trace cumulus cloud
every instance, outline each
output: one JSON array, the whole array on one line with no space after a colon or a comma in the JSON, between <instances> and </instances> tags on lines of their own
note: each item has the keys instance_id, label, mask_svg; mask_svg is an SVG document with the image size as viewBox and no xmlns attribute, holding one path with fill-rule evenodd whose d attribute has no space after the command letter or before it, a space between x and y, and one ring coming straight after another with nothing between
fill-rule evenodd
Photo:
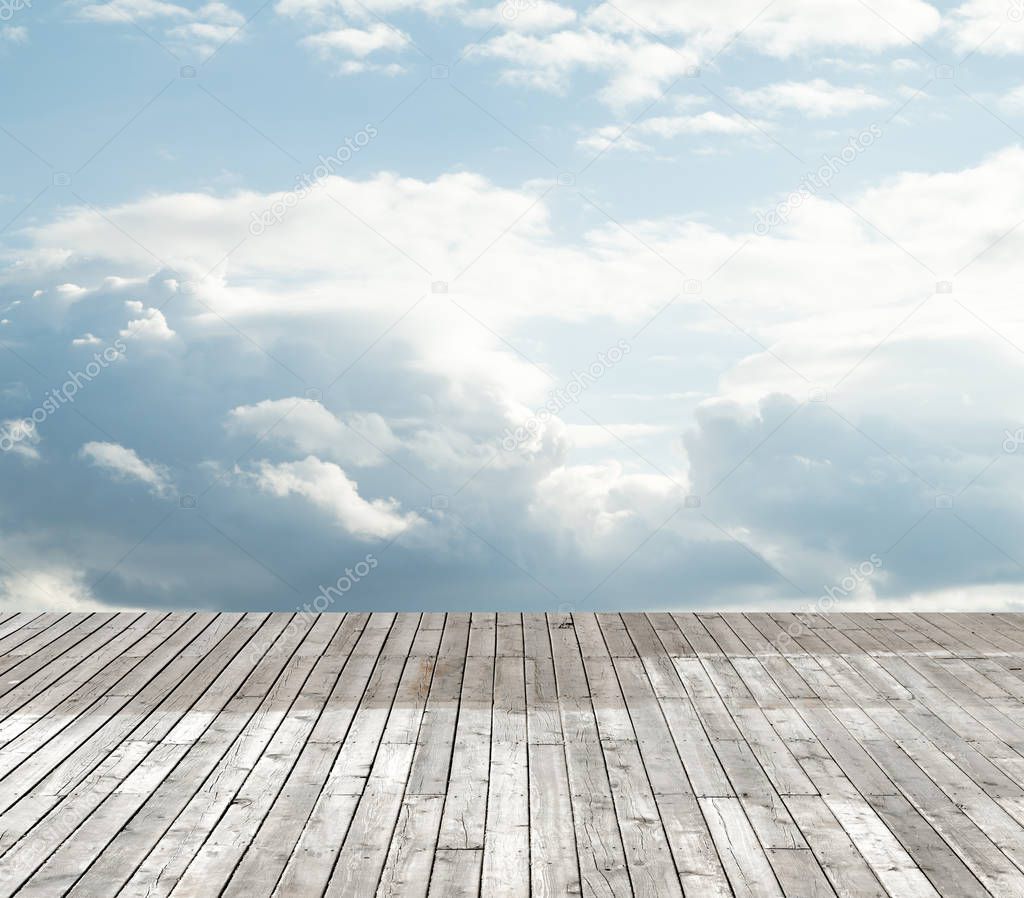
<instances>
[{"instance_id":1,"label":"cumulus cloud","mask_svg":"<svg viewBox=\"0 0 1024 898\"><path fill-rule=\"evenodd\" d=\"M745 90L736 88L730 93L740 104L768 113L792 110L813 118L823 118L841 115L864 109L878 108L888 105L887 101L862 87L838 86L819 78L805 82L787 81Z\"/></svg>"},{"instance_id":2,"label":"cumulus cloud","mask_svg":"<svg viewBox=\"0 0 1024 898\"><path fill-rule=\"evenodd\" d=\"M224 2L211 2L186 6L159 0L111 0L105 3L88 3L78 8L78 18L89 22L116 25L144 22L164 25L164 37L170 43L202 53L211 53L230 39L238 37L245 22L245 16Z\"/></svg>"},{"instance_id":3,"label":"cumulus cloud","mask_svg":"<svg viewBox=\"0 0 1024 898\"><path fill-rule=\"evenodd\" d=\"M935 7L921 0L896 0L886 6L886 17L891 24L886 27L872 10L862 4L846 2L829 5L830 16L817 15L807 0L790 0L765 7L754 0L735 0L714 4L666 4L653 0L631 0L627 3L601 4L590 14L589 20L608 29L623 31L649 31L662 36L682 35L716 49L743 29L741 37L747 47L772 56L783 57L817 48L840 47L877 51L922 40L935 33L941 25L941 15Z\"/></svg>"},{"instance_id":4,"label":"cumulus cloud","mask_svg":"<svg viewBox=\"0 0 1024 898\"><path fill-rule=\"evenodd\" d=\"M120 331L120 337L127 339L133 339L158 343L173 339L175 332L168 326L165 316L158 308L146 308L142 302L136 301L127 301L126 306L130 313L140 316L129 321L126 327Z\"/></svg>"},{"instance_id":5,"label":"cumulus cloud","mask_svg":"<svg viewBox=\"0 0 1024 898\"><path fill-rule=\"evenodd\" d=\"M663 523L668 515L683 502L684 494L681 486L665 476L649 473L632 473L617 461L593 465L568 465L554 468L538 484L529 511L537 526L589 554L606 553L621 536L626 524L639 524L649 532Z\"/></svg>"},{"instance_id":6,"label":"cumulus cloud","mask_svg":"<svg viewBox=\"0 0 1024 898\"><path fill-rule=\"evenodd\" d=\"M550 92L563 93L568 89L573 75L582 72L601 72L610 78L599 94L609 105L621 106L658 96L672 80L696 69L700 60L694 51L677 49L634 35L618 35L584 27L574 30L560 30L544 35L508 32L471 47L467 55L471 58L494 59L506 64L501 78L508 83L525 85Z\"/></svg>"},{"instance_id":7,"label":"cumulus cloud","mask_svg":"<svg viewBox=\"0 0 1024 898\"><path fill-rule=\"evenodd\" d=\"M81 447L80 456L94 466L104 471L117 480L138 482L146 485L153 494L160 496L168 494L173 486L169 471L164 466L141 459L135 451L116 443L108 442L89 442Z\"/></svg>"},{"instance_id":8,"label":"cumulus cloud","mask_svg":"<svg viewBox=\"0 0 1024 898\"><path fill-rule=\"evenodd\" d=\"M213 490L247 549L263 558L309 539L321 564L335 542L441 530L433 516L414 513L439 495L452 500L439 548L408 563L435 565L441 579L467 586L501 554L561 593L595 580L594 559L613 565L643 543L628 565L630 589L679 587L679 601L773 602L815 592L850 565L877 551L886 563L872 587L879 598L1019 582L1020 571L969 527L1014 556L1024 521L1012 498L1020 488L1019 459L1000 446L1021 425L1006 397L1022 391L1018 346L1024 345L1024 313L1013 303L1024 236L1014 229L1024 200L1024 151L1011 147L955 172L906 172L843 198L809 197L776 229L765 234L674 217L609 220L595 211L579 234L565 239L551 224L553 200L461 172L427 180L381 175L363 179L332 178L260 238L246 241L214 276L198 282L239 240L254 209L266 208L274 194L160 194L102 209L104 215L175 268L154 270L152 258L89 210L69 209L52 222L24 228L15 295L42 294L10 314L25 318L65 282L88 286L59 335L64 350L75 334L113 332L123 321L125 292L151 310L184 282L196 282L195 292L174 292L175 325L189 345L189 359L129 358L109 380L119 402L155 401L135 387L159 375L158 413L118 426L150 428L145 445L161 445L188 476L235 470L236 460L260 439L254 461L243 456L234 489ZM651 341L513 452L500 448L502 432L529 419L569 372L559 369L559 353L572 347L575 359L608 344L608 331ZM709 394L696 408L609 398L650 393L641 370L661 335L692 368L659 367L659 384L668 396ZM170 475L118 444L98 444L89 461L165 494ZM680 270L704 279L702 292L680 292ZM368 229L329 200L328 190L373 227ZM614 579L602 588L603 601L624 597ZM604 439L585 413L608 425L618 439ZM310 509L318 509L338 526L317 526ZM310 387L324 391L323 403L304 398ZM952 509L935 504L940 495L957 496ZM98 266L124 281L97 279Z\"/></svg>"},{"instance_id":9,"label":"cumulus cloud","mask_svg":"<svg viewBox=\"0 0 1024 898\"><path fill-rule=\"evenodd\" d=\"M360 539L391 539L420 521L416 513L402 513L400 503L394 498L366 500L359 493L357 483L349 478L341 467L331 462L325 462L312 455L300 461L277 464L262 462L255 473L256 481L261 489L277 497L298 496L325 512L346 532Z\"/></svg>"},{"instance_id":10,"label":"cumulus cloud","mask_svg":"<svg viewBox=\"0 0 1024 898\"><path fill-rule=\"evenodd\" d=\"M68 566L41 563L30 567L8 568L0 561L0 608L9 611L56 611L67 612L110 611L112 607L97 600L90 589L84 572Z\"/></svg>"},{"instance_id":11,"label":"cumulus cloud","mask_svg":"<svg viewBox=\"0 0 1024 898\"><path fill-rule=\"evenodd\" d=\"M37 426L32 419L8 419L0 423L0 451L9 452L31 461L38 461L41 457L38 447L41 441Z\"/></svg>"},{"instance_id":12,"label":"cumulus cloud","mask_svg":"<svg viewBox=\"0 0 1024 898\"><path fill-rule=\"evenodd\" d=\"M379 23L365 29L353 28L343 28L319 33L305 38L303 43L316 50L327 53L337 52L344 55L362 59L377 51L384 50L399 51L409 44L409 38L399 31L384 24Z\"/></svg>"},{"instance_id":13,"label":"cumulus cloud","mask_svg":"<svg viewBox=\"0 0 1024 898\"><path fill-rule=\"evenodd\" d=\"M318 401L295 397L277 400L264 400L252 405L236 407L230 411L226 424L229 433L250 436L267 435L266 439L282 444L304 455L314 454L331 459L339 463L364 467L377 466L388 463L387 454L397 449L400 444L388 423L381 415L374 413L352 413L343 420L330 412Z\"/></svg>"},{"instance_id":14,"label":"cumulus cloud","mask_svg":"<svg viewBox=\"0 0 1024 898\"><path fill-rule=\"evenodd\" d=\"M958 53L979 53L991 55L1017 54L1024 52L1024 8L1015 0L969 0L949 12L945 23Z\"/></svg>"},{"instance_id":15,"label":"cumulus cloud","mask_svg":"<svg viewBox=\"0 0 1024 898\"><path fill-rule=\"evenodd\" d=\"M633 0L629 3L599 4L574 26L536 35L508 32L492 37L471 51L469 56L503 62L505 80L541 89L564 91L574 73L601 72L608 80L600 95L609 105L622 106L656 98L678 78L697 71L703 60L712 60L736 42L761 54L781 58L829 47L878 52L924 40L940 29L941 15L933 6L920 0L899 0L886 6L887 25L866 5L849 2L829 6L828 15L818 15L798 0L765 6L753 0L736 0L708 5L663 3L658 0Z\"/></svg>"}]
</instances>

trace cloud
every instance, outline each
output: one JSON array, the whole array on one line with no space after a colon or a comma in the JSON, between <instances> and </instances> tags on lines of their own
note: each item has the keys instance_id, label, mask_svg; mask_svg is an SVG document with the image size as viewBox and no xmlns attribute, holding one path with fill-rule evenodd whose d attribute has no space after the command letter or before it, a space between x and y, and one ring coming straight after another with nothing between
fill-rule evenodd
<instances>
[{"instance_id":1,"label":"cloud","mask_svg":"<svg viewBox=\"0 0 1024 898\"><path fill-rule=\"evenodd\" d=\"M1024 112L1024 83L1005 93L999 100L999 104L1007 111L1011 113L1020 113Z\"/></svg>"},{"instance_id":2,"label":"cloud","mask_svg":"<svg viewBox=\"0 0 1024 898\"><path fill-rule=\"evenodd\" d=\"M100 338L90 332L88 332L72 340L72 346L86 346L99 345L103 342Z\"/></svg>"},{"instance_id":3,"label":"cloud","mask_svg":"<svg viewBox=\"0 0 1024 898\"><path fill-rule=\"evenodd\" d=\"M643 152L651 149L650 145L637 139L632 133L632 129L627 130L626 126L609 125L603 126L580 138L577 142L578 146L589 151L603 153L613 148L625 152Z\"/></svg>"},{"instance_id":4,"label":"cloud","mask_svg":"<svg viewBox=\"0 0 1024 898\"><path fill-rule=\"evenodd\" d=\"M872 588L879 599L1020 582L1021 571L969 527L1014 557L1024 536L1019 458L1000 447L1023 423L1005 397L1024 393L1017 346L1024 345L1024 314L1015 302L1024 234L1015 229L1024 199L1024 150L1013 146L956 171L905 172L843 197L809 196L772 232L758 235L739 218L729 228L680 216L638 218L594 194L623 227L581 203L581 230L568 235L552 225L553 207L566 196L504 187L465 171L425 180L389 175L329 179L265 234L238 245L253 211L268 207L280 193L164 194L93 210L75 207L17 232L19 265L4 275L4 294L33 298L10 312L20 333L36 333L31 357L50 355L58 372L75 335L117 333L127 297L151 310L173 299L175 329L187 355L132 354L89 388L92 409L147 407L147 416L117 416L125 445L165 446L178 482L233 483L209 492L220 525L248 552L287 576L328 577L332 561L362 540L416 531L397 548L393 588L414 575L431 596L471 596L505 564L521 603L554 601L513 563L559 594L580 598L636 548L623 572L603 584L593 603L620 604L641 590L678 603L776 603L815 593L851 565L878 551L885 563ZM83 466L46 464L80 442L84 422L66 413L48 422L46 462L30 466L5 508L29 509L31 526L60 547L101 524L115 561L151 522L101 514L60 497L78 495ZM501 448L502 433L530 418L583 361L613 339L636 335L634 352L513 452ZM173 560L200 543L183 527L150 547L176 591L191 573L174 570ZM171 477L117 444L100 444L120 459L159 494ZM667 403L622 398L651 394L651 357L668 358L655 377ZM254 594L224 578L217 580L237 604L252 604ZM631 427L606 441L586 416ZM69 282L87 292L63 305L54 288ZM451 513L416 513L438 496L450 499ZM680 293L681 271L703 281L702 292ZM129 588L119 582L101 597L120 600ZM125 232L169 262L161 268ZM262 436L256 460L235 462ZM202 277L236 245L229 261L204 281ZM279 581L258 595L280 602ZM956 496L953 510L935 504L940 495ZM311 387L323 391L322 403L303 398ZM332 193L368 226L331 202ZM212 553L203 577L219 568Z\"/></svg>"},{"instance_id":5,"label":"cloud","mask_svg":"<svg viewBox=\"0 0 1024 898\"><path fill-rule=\"evenodd\" d=\"M343 464L364 467L378 466L387 463L387 454L398 449L400 444L384 417L374 413L352 413L344 420L335 416L319 402L310 399L294 398L265 400L252 405L236 407L230 411L226 425L229 432L237 435L258 436L286 446L303 455L319 455Z\"/></svg>"},{"instance_id":6,"label":"cloud","mask_svg":"<svg viewBox=\"0 0 1024 898\"><path fill-rule=\"evenodd\" d=\"M632 127L606 126L581 139L577 144L587 149L604 152L611 149L630 152L641 152L651 150L651 145L638 138L642 137L666 140L687 136L741 136L754 137L763 136L770 127L770 123L737 114L723 114L711 110L693 115L675 115L653 116L636 123Z\"/></svg>"},{"instance_id":7,"label":"cloud","mask_svg":"<svg viewBox=\"0 0 1024 898\"><path fill-rule=\"evenodd\" d=\"M29 34L27 28L23 26L15 26L5 25L0 28L0 43L19 44L23 44L27 43Z\"/></svg>"},{"instance_id":8,"label":"cloud","mask_svg":"<svg viewBox=\"0 0 1024 898\"><path fill-rule=\"evenodd\" d=\"M607 104L618 107L658 96L671 81L694 69L700 62L695 52L687 50L678 50L662 43L631 35L619 36L583 27L576 30L561 30L542 36L513 32L508 32L474 46L467 53L468 57L498 60L507 64L502 73L502 80L556 93L567 92L572 75L582 71L601 72L610 78L599 94Z\"/></svg>"},{"instance_id":9,"label":"cloud","mask_svg":"<svg viewBox=\"0 0 1024 898\"><path fill-rule=\"evenodd\" d=\"M925 40L939 29L942 15L931 5L920 0L897 0L887 6L885 23L867 5L850 2L830 6L828 15L816 15L796 0L765 5L754 0L736 0L708 5L663 3L658 0L633 0L629 3L599 4L576 24L541 36L506 31L472 48L467 56L503 62L503 80L549 91L566 92L571 77L580 72L602 73L608 81L599 94L608 105L621 107L657 98L679 77L691 74L734 44L771 57L782 58L829 48L879 52Z\"/></svg>"},{"instance_id":10,"label":"cloud","mask_svg":"<svg viewBox=\"0 0 1024 898\"><path fill-rule=\"evenodd\" d=\"M431 15L437 15L446 11L460 12L464 0L277 0L275 10L278 14L291 17L311 19L315 21L345 17L353 19L372 19L377 16L385 15L408 10L414 10Z\"/></svg>"},{"instance_id":11,"label":"cloud","mask_svg":"<svg viewBox=\"0 0 1024 898\"><path fill-rule=\"evenodd\" d=\"M531 32L549 31L566 26L577 20L577 14L575 10L549 0L504 0L493 7L468 10L462 13L462 21L467 25L484 28L496 25L512 31Z\"/></svg>"},{"instance_id":12,"label":"cloud","mask_svg":"<svg viewBox=\"0 0 1024 898\"><path fill-rule=\"evenodd\" d=\"M127 301L126 306L131 313L141 317L130 320L125 328L120 331L120 336L124 338L157 343L169 341L175 337L175 333L168 325L165 317L161 311L155 308L146 308L142 302L136 301Z\"/></svg>"},{"instance_id":13,"label":"cloud","mask_svg":"<svg viewBox=\"0 0 1024 898\"><path fill-rule=\"evenodd\" d=\"M37 426L33 420L27 419L10 419L0 422L0 451L13 453L31 461L38 461L41 457L38 448L41 441Z\"/></svg>"},{"instance_id":14,"label":"cloud","mask_svg":"<svg viewBox=\"0 0 1024 898\"><path fill-rule=\"evenodd\" d=\"M89 442L81 447L80 456L96 467L110 474L114 479L124 481L135 481L145 484L154 495L161 496L168 494L173 489L169 471L162 465L144 461L133 450L113 442Z\"/></svg>"},{"instance_id":15,"label":"cloud","mask_svg":"<svg viewBox=\"0 0 1024 898\"><path fill-rule=\"evenodd\" d=\"M684 116L655 116L642 121L638 126L640 133L654 135L665 138L670 138L686 134L717 134L732 135L763 131L767 127L765 123L737 114L725 115L712 111L707 111L696 115Z\"/></svg>"},{"instance_id":16,"label":"cloud","mask_svg":"<svg viewBox=\"0 0 1024 898\"><path fill-rule=\"evenodd\" d=\"M80 18L90 21L106 23L119 23L166 18L186 18L191 16L190 10L182 6L160 0L111 0L105 3L83 5L78 13Z\"/></svg>"},{"instance_id":17,"label":"cloud","mask_svg":"<svg viewBox=\"0 0 1024 898\"><path fill-rule=\"evenodd\" d=\"M108 3L84 5L78 11L78 17L86 21L105 24L128 24L142 22L161 22L165 24L164 38L170 43L203 54L211 53L227 41L240 35L246 20L244 15L223 2L212 2L193 8L157 0L112 0Z\"/></svg>"},{"instance_id":18,"label":"cloud","mask_svg":"<svg viewBox=\"0 0 1024 898\"><path fill-rule=\"evenodd\" d=\"M366 29L352 28L341 28L312 35L303 39L304 44L325 54L337 53L359 59L364 59L371 54L381 50L401 51L409 44L408 36L386 24L378 23Z\"/></svg>"},{"instance_id":19,"label":"cloud","mask_svg":"<svg viewBox=\"0 0 1024 898\"><path fill-rule=\"evenodd\" d=\"M344 470L337 465L311 455L303 460L275 465L268 462L259 463L255 475L257 484L263 490L277 497L300 496L331 516L338 525L348 533L360 539L391 539L419 522L420 518L414 513L402 514L398 500L391 498L368 501L360 496L357 483L349 479Z\"/></svg>"},{"instance_id":20,"label":"cloud","mask_svg":"<svg viewBox=\"0 0 1024 898\"><path fill-rule=\"evenodd\" d=\"M1024 52L1024 6L1016 0L970 0L951 11L946 18L945 25L951 36L955 48L958 53L978 53L997 56Z\"/></svg>"},{"instance_id":21,"label":"cloud","mask_svg":"<svg viewBox=\"0 0 1024 898\"><path fill-rule=\"evenodd\" d=\"M740 103L770 114L790 110L815 118L833 117L864 109L878 108L888 105L888 101L860 87L837 86L819 78L804 82L786 81L748 90L734 89L730 93Z\"/></svg>"},{"instance_id":22,"label":"cloud","mask_svg":"<svg viewBox=\"0 0 1024 898\"><path fill-rule=\"evenodd\" d=\"M631 473L618 463L611 462L597 465L574 465L555 468L538 484L529 512L539 526L564 542L588 553L598 554L607 551L621 535L626 524L637 525L648 532L664 522L667 515L682 502L684 493L671 480L656 474Z\"/></svg>"},{"instance_id":23,"label":"cloud","mask_svg":"<svg viewBox=\"0 0 1024 898\"><path fill-rule=\"evenodd\" d=\"M745 46L763 54L783 58L816 49L845 47L875 52L924 40L940 28L941 16L936 8L920 0L895 0L886 6L884 23L874 11L862 4L847 2L829 5L830 15L816 15L804 0L789 0L766 7L755 0L730 0L715 4L667 4L654 0L632 0L628 3L602 4L590 14L589 21L611 30L629 32L649 31L661 36L679 35L716 52L742 30L739 38Z\"/></svg>"},{"instance_id":24,"label":"cloud","mask_svg":"<svg viewBox=\"0 0 1024 898\"><path fill-rule=\"evenodd\" d=\"M0 607L6 611L54 611L67 612L112 611L111 606L98 601L92 593L87 581L85 572L68 566L41 563L30 567L19 566L18 570L0 570Z\"/></svg>"}]
</instances>

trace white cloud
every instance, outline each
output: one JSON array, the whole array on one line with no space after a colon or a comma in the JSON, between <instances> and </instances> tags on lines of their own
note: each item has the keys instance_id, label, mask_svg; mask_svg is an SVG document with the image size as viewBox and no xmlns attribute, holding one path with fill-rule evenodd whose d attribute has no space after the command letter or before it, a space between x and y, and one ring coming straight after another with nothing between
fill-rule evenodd
<instances>
[{"instance_id":1,"label":"white cloud","mask_svg":"<svg viewBox=\"0 0 1024 898\"><path fill-rule=\"evenodd\" d=\"M223 2L209 2L195 9L159 0L113 0L107 3L85 5L79 9L79 17L87 21L109 24L122 24L137 22L167 22L164 36L168 42L208 55L229 40L242 34L241 30L246 21L244 15Z\"/></svg>"},{"instance_id":2,"label":"white cloud","mask_svg":"<svg viewBox=\"0 0 1024 898\"><path fill-rule=\"evenodd\" d=\"M842 115L858 110L882 107L888 105L886 100L860 87L847 87L834 85L821 78L805 82L786 81L748 90L734 89L730 93L738 102L768 113L792 110L811 117L820 118Z\"/></svg>"},{"instance_id":3,"label":"white cloud","mask_svg":"<svg viewBox=\"0 0 1024 898\"><path fill-rule=\"evenodd\" d=\"M41 439L35 424L31 419L8 419L0 423L0 451L10 452L32 461L37 461L41 458L38 449Z\"/></svg>"},{"instance_id":4,"label":"white cloud","mask_svg":"<svg viewBox=\"0 0 1024 898\"><path fill-rule=\"evenodd\" d=\"M462 20L467 25L484 28L494 25L501 26L510 31L535 32L548 31L568 25L576 20L577 14L574 10L549 0L503 0L493 7L467 10L462 14Z\"/></svg>"},{"instance_id":5,"label":"white cloud","mask_svg":"<svg viewBox=\"0 0 1024 898\"><path fill-rule=\"evenodd\" d=\"M72 346L90 346L102 344L102 340L97 336L88 331L80 337L72 339Z\"/></svg>"},{"instance_id":6,"label":"white cloud","mask_svg":"<svg viewBox=\"0 0 1024 898\"><path fill-rule=\"evenodd\" d=\"M120 331L120 337L127 339L136 339L142 341L158 343L168 341L174 338L176 334L168 325L165 317L159 309L153 308L146 308L142 302L136 301L127 301L125 305L129 312L140 317L130 320L125 328Z\"/></svg>"},{"instance_id":7,"label":"white cloud","mask_svg":"<svg viewBox=\"0 0 1024 898\"><path fill-rule=\"evenodd\" d=\"M383 23L377 23L365 29L355 28L341 28L314 34L303 39L304 44L326 55L336 53L362 60L371 54L381 50L400 51L410 43L407 35Z\"/></svg>"},{"instance_id":8,"label":"white cloud","mask_svg":"<svg viewBox=\"0 0 1024 898\"><path fill-rule=\"evenodd\" d=\"M85 5L79 11L79 16L85 20L107 23L119 23L148 20L162 18L191 17L189 8L159 0L109 0L111 2Z\"/></svg>"},{"instance_id":9,"label":"white cloud","mask_svg":"<svg viewBox=\"0 0 1024 898\"><path fill-rule=\"evenodd\" d=\"M577 145L582 148L595 152L604 152L612 148L626 152L641 152L651 150L650 145L642 141L636 139L633 133L634 129L628 129L624 126L608 125L599 128L578 140Z\"/></svg>"},{"instance_id":10,"label":"white cloud","mask_svg":"<svg viewBox=\"0 0 1024 898\"><path fill-rule=\"evenodd\" d=\"M135 481L145 484L154 495L161 496L167 495L173 489L169 472L164 466L142 460L134 450L113 442L88 442L80 449L80 456L96 467L107 472L117 480L128 481Z\"/></svg>"},{"instance_id":11,"label":"white cloud","mask_svg":"<svg viewBox=\"0 0 1024 898\"><path fill-rule=\"evenodd\" d=\"M925 40L939 29L941 16L935 8L921 0L894 0L886 6L884 22L865 4L850 0L830 4L820 0L783 0L766 6L756 0L731 0L716 4L665 3L660 0L633 0L624 3L602 4L583 17L577 26L539 35L510 32L495 36L469 51L471 57L495 59L505 63L504 80L545 90L565 92L572 74L583 71L603 73L608 80L600 95L610 105L623 106L656 98L672 83L734 44L780 59L831 47L876 52Z\"/></svg>"},{"instance_id":12,"label":"white cloud","mask_svg":"<svg viewBox=\"0 0 1024 898\"><path fill-rule=\"evenodd\" d=\"M15 26L5 25L0 28L0 42L4 42L14 44L24 44L28 42L28 29L23 26Z\"/></svg>"},{"instance_id":13,"label":"white cloud","mask_svg":"<svg viewBox=\"0 0 1024 898\"><path fill-rule=\"evenodd\" d=\"M675 115L653 116L641 121L624 131L625 126L605 126L578 141L578 145L591 150L602 151L609 149L632 152L650 151L651 145L637 138L643 136L666 140L684 136L710 135L755 137L763 134L771 127L769 123L738 114L723 114L710 110L693 115Z\"/></svg>"},{"instance_id":14,"label":"white cloud","mask_svg":"<svg viewBox=\"0 0 1024 898\"><path fill-rule=\"evenodd\" d=\"M738 33L744 45L770 56L785 57L815 49L841 47L877 51L923 40L938 30L942 18L935 7L920 0L892 0L885 8L885 22L870 8L854 0L781 0L767 7L756 0L728 0L713 4L685 3L664 3L659 0L631 0L601 5L590 16L591 21L610 30L633 32L648 30L663 36L676 35L684 36L715 53Z\"/></svg>"},{"instance_id":15,"label":"white cloud","mask_svg":"<svg viewBox=\"0 0 1024 898\"><path fill-rule=\"evenodd\" d=\"M209 22L194 22L186 25L176 26L168 31L168 36L173 39L197 48L210 50L215 49L227 41L238 32L238 26L230 24L220 24Z\"/></svg>"},{"instance_id":16,"label":"white cloud","mask_svg":"<svg viewBox=\"0 0 1024 898\"><path fill-rule=\"evenodd\" d=\"M577 30L561 30L544 36L507 32L470 49L467 56L496 59L508 64L503 73L503 80L557 93L566 92L572 75L579 71L603 72L609 76L609 81L599 94L610 105L621 106L658 96L671 81L696 66L700 60L694 52L677 50L658 42L632 36L622 37L585 28Z\"/></svg>"},{"instance_id":17,"label":"white cloud","mask_svg":"<svg viewBox=\"0 0 1024 898\"><path fill-rule=\"evenodd\" d=\"M97 600L89 587L85 572L66 565L41 563L25 566L23 561L19 566L19 570L0 573L0 607L6 611L50 611L73 612L118 610Z\"/></svg>"},{"instance_id":18,"label":"white cloud","mask_svg":"<svg viewBox=\"0 0 1024 898\"><path fill-rule=\"evenodd\" d=\"M569 544L588 552L599 553L606 552L626 525L637 522L649 532L662 523L684 495L672 481L658 474L630 473L619 463L610 462L605 464L563 466L554 469L538 483L528 512L537 525Z\"/></svg>"},{"instance_id":19,"label":"white cloud","mask_svg":"<svg viewBox=\"0 0 1024 898\"><path fill-rule=\"evenodd\" d=\"M57 286L56 291L61 297L73 301L78 299L88 293L88 289L72 283L65 283Z\"/></svg>"},{"instance_id":20,"label":"white cloud","mask_svg":"<svg viewBox=\"0 0 1024 898\"><path fill-rule=\"evenodd\" d=\"M367 501L359 495L357 483L349 479L344 470L337 465L311 455L303 460L275 465L265 461L259 464L255 475L259 488L280 498L294 494L301 497L330 515L346 532L360 539L393 538L422 520L414 513L402 513L398 500L392 498Z\"/></svg>"},{"instance_id":21,"label":"white cloud","mask_svg":"<svg viewBox=\"0 0 1024 898\"><path fill-rule=\"evenodd\" d=\"M306 400L266 441L273 456L240 480L274 497L302 497L330 514L347 533L394 534L423 502L422 488L397 467L368 465L359 474L365 499L346 474L358 461L358 442L331 448L357 416L372 408L379 438L404 465L448 495L465 482L459 514L511 557L548 560L558 569L573 552L601 553L638 544L679 504L680 484L701 494L744 461L702 511L724 527L695 531L696 513L665 526L640 564L721 564L707 602L730 594L743 601L763 585L766 568L725 534L744 540L796 582L814 584L878 547L874 542L936 506L929 487L908 474L906 464L951 496L993 460L1016 412L1005 398L1024 391L1015 344L1024 346L1024 313L1016 303L1024 231L1014 231L1024 200L1024 150L1011 147L959 172L907 172L844 198L862 217L826 195L808 198L775 232L759 237L741 223L730 230L679 217L634 219L609 204L628 232L594 212L584 232L564 240L550 223L553 202L464 173L424 181L385 174L364 180L332 178L323 185L373 227L368 229L316 191L261 237L249 240L199 288L201 303L183 291L173 307L192 352L180 383L191 384L197 370L213 371L234 399L198 423L248 439L272 420L301 389L250 344L225 332L206 304L321 387L358 360L330 397L334 414ZM90 210L70 208L50 225L22 228L18 296L65 282L94 284L96 268L120 274L144 308L156 307L170 279L197 280L235 246L253 210L267 207L277 194L153 195L101 212L177 269L154 272L151 257ZM651 391L642 364L668 349L694 367L659 366L656 380L667 395L709 391L695 418L682 406L609 407L596 391L584 407L599 419L656 428L675 421L691 435L671 465L671 435L636 431L643 453L672 475L675 485L615 441L589 447L586 468L573 455L573 428L553 417L525 450L493 455L503 430L528 418L559 380L560 345L551 333L572 333L572 348L606 342L608 329L634 335L678 292L680 275L657 257L703 278L729 258L705 296L684 294L640 337L635 356L607 376L615 395ZM932 568L912 554L888 560L884 596L930 589L939 575L950 583L1011 582L1020 574L964 542L950 515L929 539L933 556L954 567ZM1008 535L1024 526L1012 497L1020 492L1017 459L1002 459L966 494L981 507L971 521L994 521ZM275 516L258 490L237 491L269 528ZM814 404L783 423L818 384L828 388L832 404ZM91 287L73 333L97 326L84 313L102 298ZM214 459L226 467L239 453L231 442ZM935 294L936 280L953 280L953 294ZM430 293L435 279L448 279L449 293ZM867 439L829 410L836 410L875 440ZM762 595L792 594L785 582ZM539 362L528 364L510 345Z\"/></svg>"},{"instance_id":22,"label":"white cloud","mask_svg":"<svg viewBox=\"0 0 1024 898\"><path fill-rule=\"evenodd\" d=\"M464 0L277 0L275 10L278 14L301 19L309 19L315 21L343 17L351 19L368 19L405 10L414 10L431 15L436 15L449 10L460 11Z\"/></svg>"},{"instance_id":23,"label":"white cloud","mask_svg":"<svg viewBox=\"0 0 1024 898\"><path fill-rule=\"evenodd\" d=\"M1012 89L1003 95L999 100L999 104L1007 111L1013 113L1020 113L1024 112L1024 83Z\"/></svg>"},{"instance_id":24,"label":"white cloud","mask_svg":"<svg viewBox=\"0 0 1024 898\"><path fill-rule=\"evenodd\" d=\"M1015 54L1024 52L1024 5L1017 0L970 0L950 12L945 23L958 53L979 53L991 55Z\"/></svg>"},{"instance_id":25,"label":"white cloud","mask_svg":"<svg viewBox=\"0 0 1024 898\"><path fill-rule=\"evenodd\" d=\"M686 134L713 134L730 135L759 133L769 126L764 122L737 114L722 114L711 110L694 115L684 116L654 116L639 123L637 129L640 133L654 135L665 138L670 138Z\"/></svg>"},{"instance_id":26,"label":"white cloud","mask_svg":"<svg viewBox=\"0 0 1024 898\"><path fill-rule=\"evenodd\" d=\"M349 414L344 420L334 415L320 403L309 399L294 398L267 400L251 405L235 407L229 414L226 424L229 433L247 436L261 436L268 440L285 445L304 455L317 455L344 464L366 467L384 465L388 460L386 454L398 449L400 444L386 420L377 413Z\"/></svg>"}]
</instances>

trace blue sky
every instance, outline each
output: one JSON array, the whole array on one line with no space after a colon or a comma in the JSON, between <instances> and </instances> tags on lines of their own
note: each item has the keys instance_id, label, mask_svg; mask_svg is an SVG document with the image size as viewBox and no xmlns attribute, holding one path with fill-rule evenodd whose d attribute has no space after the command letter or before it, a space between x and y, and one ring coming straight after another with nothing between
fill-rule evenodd
<instances>
[{"instance_id":1,"label":"blue sky","mask_svg":"<svg viewBox=\"0 0 1024 898\"><path fill-rule=\"evenodd\" d=\"M1019 305L1024 211L1024 7L1014 0L957 4L832 2L612 3L302 0L223 4L125 0L47 4L9 0L0 10L0 279L0 602L9 607L425 608L820 607L1018 607L1024 532L1019 504L1023 323Z\"/></svg>"}]
</instances>

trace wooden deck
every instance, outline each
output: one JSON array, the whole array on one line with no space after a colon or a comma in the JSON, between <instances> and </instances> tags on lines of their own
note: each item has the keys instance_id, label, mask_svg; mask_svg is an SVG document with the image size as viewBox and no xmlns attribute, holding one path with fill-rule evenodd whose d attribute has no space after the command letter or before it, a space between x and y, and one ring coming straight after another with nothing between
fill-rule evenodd
<instances>
[{"instance_id":1,"label":"wooden deck","mask_svg":"<svg viewBox=\"0 0 1024 898\"><path fill-rule=\"evenodd\" d=\"M961 614L472 614L7 614L0 614L0 895L53 896L439 896L856 896L1024 896L1024 615Z\"/></svg>"}]
</instances>

